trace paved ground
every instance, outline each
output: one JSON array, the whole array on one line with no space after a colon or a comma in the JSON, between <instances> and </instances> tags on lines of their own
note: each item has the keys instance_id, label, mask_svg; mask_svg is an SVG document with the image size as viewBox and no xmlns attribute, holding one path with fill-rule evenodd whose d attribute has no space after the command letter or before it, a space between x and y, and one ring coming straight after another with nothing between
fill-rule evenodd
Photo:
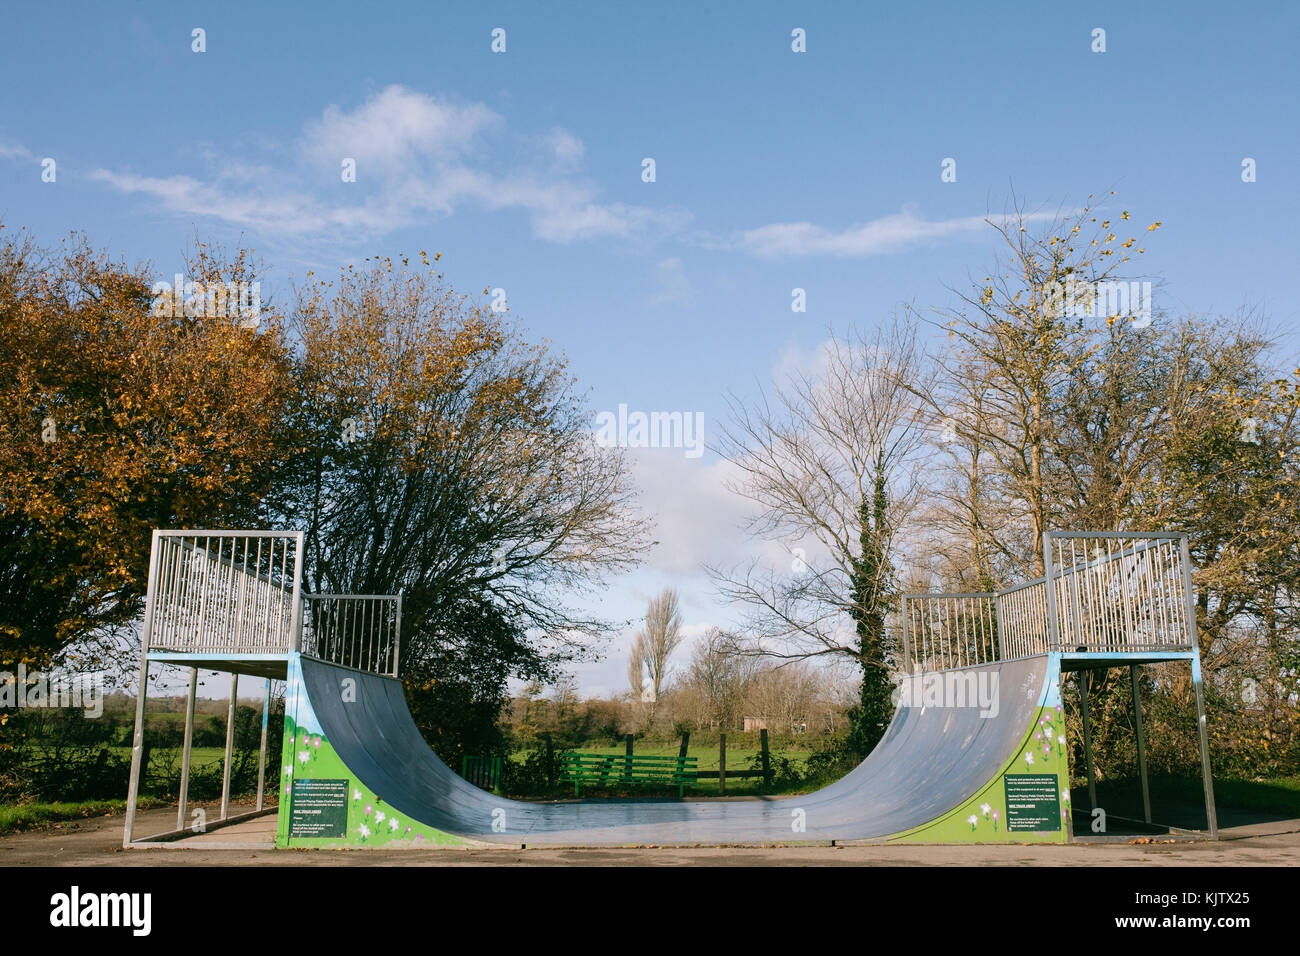
<instances>
[{"instance_id":1,"label":"paved ground","mask_svg":"<svg viewBox=\"0 0 1300 956\"><path fill-rule=\"evenodd\" d=\"M0 836L0 866L51 865L81 866L254 865L386 866L471 865L651 865L680 866L975 865L1300 866L1300 819L1258 819L1224 810L1221 842L1115 842L1061 846L887 846L731 848L727 847L657 848L430 850L275 851L264 846L274 833L274 815L258 818L191 839L186 849L121 849L122 819L120 815L63 824L55 829ZM175 825L175 810L142 811L137 818L137 834L162 832ZM243 845L234 849L216 848L233 843Z\"/></svg>"}]
</instances>

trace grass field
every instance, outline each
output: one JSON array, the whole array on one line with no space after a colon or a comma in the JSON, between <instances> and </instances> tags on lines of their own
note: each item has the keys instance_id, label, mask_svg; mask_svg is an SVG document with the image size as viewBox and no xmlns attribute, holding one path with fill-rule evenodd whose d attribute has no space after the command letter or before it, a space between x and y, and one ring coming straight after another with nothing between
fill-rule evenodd
<instances>
[{"instance_id":1,"label":"grass field","mask_svg":"<svg viewBox=\"0 0 1300 956\"><path fill-rule=\"evenodd\" d=\"M31 803L12 806L0 805L0 833L42 828L58 822L109 815L125 810L125 800L98 800L79 802ZM165 801L142 797L138 804L143 809L166 805Z\"/></svg>"},{"instance_id":2,"label":"grass field","mask_svg":"<svg viewBox=\"0 0 1300 956\"><path fill-rule=\"evenodd\" d=\"M197 768L211 764L220 764L224 758L224 747L194 747L192 751L192 768ZM131 756L131 746L110 746L106 748L113 756L129 760ZM175 748L179 760L180 748ZM153 753L158 754L157 749Z\"/></svg>"}]
</instances>

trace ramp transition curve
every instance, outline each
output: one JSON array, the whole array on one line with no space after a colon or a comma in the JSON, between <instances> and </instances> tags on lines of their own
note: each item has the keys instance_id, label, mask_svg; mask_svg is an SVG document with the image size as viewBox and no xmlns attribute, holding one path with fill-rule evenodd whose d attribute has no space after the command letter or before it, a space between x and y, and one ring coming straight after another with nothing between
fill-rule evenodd
<instances>
[{"instance_id":1,"label":"ramp transition curve","mask_svg":"<svg viewBox=\"0 0 1300 956\"><path fill-rule=\"evenodd\" d=\"M297 653L290 655L277 845L288 847L426 847L480 845L628 845L763 844L809 842L1066 842L1069 837L1069 777L1059 685L1059 656L1051 654L909 678L896 714L879 746L850 774L821 790L794 797L722 800L580 800L538 803L505 799L472 785L451 770L427 746L411 717L398 680L333 665Z\"/></svg>"}]
</instances>

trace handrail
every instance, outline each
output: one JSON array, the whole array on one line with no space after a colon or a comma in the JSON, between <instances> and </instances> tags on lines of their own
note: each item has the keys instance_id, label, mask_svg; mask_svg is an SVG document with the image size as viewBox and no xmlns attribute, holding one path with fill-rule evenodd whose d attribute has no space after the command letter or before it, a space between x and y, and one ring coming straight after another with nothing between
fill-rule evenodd
<instances>
[{"instance_id":1,"label":"handrail","mask_svg":"<svg viewBox=\"0 0 1300 956\"><path fill-rule=\"evenodd\" d=\"M902 626L905 669L927 671L1019 658L1050 651L1124 653L1193 650L1195 638L1194 606L1187 535L1179 532L1065 532L1046 532L1043 537L1045 575L989 593L922 593L902 595ZM993 607L993 622L990 628L986 607Z\"/></svg>"},{"instance_id":2,"label":"handrail","mask_svg":"<svg viewBox=\"0 0 1300 956\"><path fill-rule=\"evenodd\" d=\"M199 531L159 531L154 542L147 623L142 639L145 649L188 653L281 653L296 649L298 633L297 603L299 595L303 533Z\"/></svg>"},{"instance_id":3,"label":"handrail","mask_svg":"<svg viewBox=\"0 0 1300 956\"><path fill-rule=\"evenodd\" d=\"M305 594L304 601L302 652L321 660L347 667L394 677L399 674L402 595Z\"/></svg>"}]
</instances>

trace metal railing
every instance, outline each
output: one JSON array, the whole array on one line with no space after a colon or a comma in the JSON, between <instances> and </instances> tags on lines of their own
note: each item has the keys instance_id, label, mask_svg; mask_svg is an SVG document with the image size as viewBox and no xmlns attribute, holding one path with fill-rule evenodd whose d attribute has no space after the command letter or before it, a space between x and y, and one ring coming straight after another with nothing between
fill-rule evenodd
<instances>
[{"instance_id":1,"label":"metal railing","mask_svg":"<svg viewBox=\"0 0 1300 956\"><path fill-rule=\"evenodd\" d=\"M400 631L402 595L357 595L309 594L304 597L305 608L301 649L303 653L339 665L389 676L397 676L400 659Z\"/></svg>"},{"instance_id":2,"label":"metal railing","mask_svg":"<svg viewBox=\"0 0 1300 956\"><path fill-rule=\"evenodd\" d=\"M1168 533L1124 533L1050 532L1045 535L1045 561L1048 577L1056 582L1049 595L1049 622L1053 624L1052 646L1068 651L1094 652L1191 651L1195 635L1193 595L1186 534Z\"/></svg>"},{"instance_id":3,"label":"metal railing","mask_svg":"<svg viewBox=\"0 0 1300 956\"><path fill-rule=\"evenodd\" d=\"M1046 576L992 593L932 594L903 595L902 628L905 668L926 671L976 665L1058 651L1100 653L1185 652L1195 646L1195 613L1187 535L1178 533L1047 532L1043 539Z\"/></svg>"},{"instance_id":4,"label":"metal railing","mask_svg":"<svg viewBox=\"0 0 1300 956\"><path fill-rule=\"evenodd\" d=\"M960 593L956 594L905 595L902 603L905 659L927 671L982 664L998 660L998 626L994 595L986 593Z\"/></svg>"},{"instance_id":5,"label":"metal railing","mask_svg":"<svg viewBox=\"0 0 1300 956\"><path fill-rule=\"evenodd\" d=\"M999 591L996 595L997 613L1005 659L1012 659L1046 653L1051 645L1048 617L1047 589L1042 578Z\"/></svg>"},{"instance_id":6,"label":"metal railing","mask_svg":"<svg viewBox=\"0 0 1300 956\"><path fill-rule=\"evenodd\" d=\"M150 650L195 653L281 653L296 649L299 630L299 589L303 537L302 532L208 531L158 531L150 571L150 606L146 615L145 649Z\"/></svg>"}]
</instances>

